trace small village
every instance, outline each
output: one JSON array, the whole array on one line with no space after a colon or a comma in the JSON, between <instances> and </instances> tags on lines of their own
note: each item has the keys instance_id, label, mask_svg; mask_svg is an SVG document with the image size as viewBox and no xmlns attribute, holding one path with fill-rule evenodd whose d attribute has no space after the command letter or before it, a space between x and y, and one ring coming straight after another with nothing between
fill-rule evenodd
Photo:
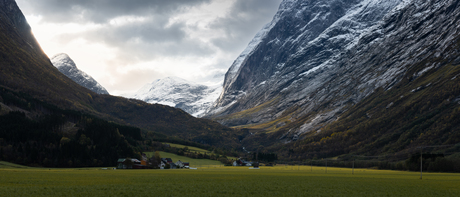
<instances>
[{"instance_id":1,"label":"small village","mask_svg":"<svg viewBox=\"0 0 460 197\"><path fill-rule=\"evenodd\" d=\"M170 158L161 158L159 163L156 165L152 164L144 153L142 156L142 160L139 160L135 158L122 158L118 159L116 169L197 169L195 168L190 167L190 163L179 160L175 162ZM259 168L259 163L257 162L253 162L244 160L240 158L235 161L232 162L232 166L244 166L256 168ZM151 159L150 159L151 162L153 160Z\"/></svg>"}]
</instances>

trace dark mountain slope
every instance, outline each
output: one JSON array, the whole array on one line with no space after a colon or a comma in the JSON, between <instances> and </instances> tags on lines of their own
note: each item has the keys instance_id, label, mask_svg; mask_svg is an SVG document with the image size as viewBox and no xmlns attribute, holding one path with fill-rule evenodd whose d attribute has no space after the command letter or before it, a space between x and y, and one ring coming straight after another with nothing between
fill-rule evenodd
<instances>
[{"instance_id":1,"label":"dark mountain slope","mask_svg":"<svg viewBox=\"0 0 460 197\"><path fill-rule=\"evenodd\" d=\"M81 104L89 102L90 96L89 92L63 75L54 67L50 67L51 63L47 56L46 56L33 36L30 27L14 1L10 0L0 0L0 18L0 48L0 84L35 96L40 99L55 103L62 107L88 111L88 107Z\"/></svg>"},{"instance_id":2,"label":"dark mountain slope","mask_svg":"<svg viewBox=\"0 0 460 197\"><path fill-rule=\"evenodd\" d=\"M70 109L93 115L111 121L123 124L128 124L152 131L157 131L167 135L180 137L184 139L189 139L212 145L224 147L239 147L234 131L213 121L197 119L185 113L181 110L170 107L149 104L139 101L105 95L99 95L77 84L58 71L43 52L30 32L30 28L14 0L0 0L0 87L30 96L63 109Z\"/></svg>"}]
</instances>

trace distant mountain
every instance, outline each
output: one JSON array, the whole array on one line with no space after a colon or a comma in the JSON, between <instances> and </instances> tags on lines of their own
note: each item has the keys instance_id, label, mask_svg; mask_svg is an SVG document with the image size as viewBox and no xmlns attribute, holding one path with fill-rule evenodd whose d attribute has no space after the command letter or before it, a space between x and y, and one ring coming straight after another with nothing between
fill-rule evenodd
<instances>
[{"instance_id":1,"label":"distant mountain","mask_svg":"<svg viewBox=\"0 0 460 197\"><path fill-rule=\"evenodd\" d=\"M428 144L454 144L460 142L458 129L460 129L458 99L460 95L459 77L460 53L459 48L460 34L460 2L455 0L284 0L272 22L263 28L226 73L222 94L206 116L228 126L235 126L253 129L253 134L242 140L243 146L251 151L263 146L275 151L285 150L281 157L301 160L314 157L327 157L345 154L391 154Z\"/></svg>"},{"instance_id":2,"label":"distant mountain","mask_svg":"<svg viewBox=\"0 0 460 197\"><path fill-rule=\"evenodd\" d=\"M179 108L196 117L200 117L213 103L218 97L222 88L220 85L212 87L201 85L176 77L168 77L166 78L157 80L144 86L133 95L128 95L128 97L135 98L150 103L156 103Z\"/></svg>"},{"instance_id":3,"label":"distant mountain","mask_svg":"<svg viewBox=\"0 0 460 197\"><path fill-rule=\"evenodd\" d=\"M109 94L107 90L102 86L94 79L89 75L82 71L78 69L75 63L68 55L64 53L61 53L54 56L50 59L53 65L62 73L80 85L96 93L101 94Z\"/></svg>"}]
</instances>

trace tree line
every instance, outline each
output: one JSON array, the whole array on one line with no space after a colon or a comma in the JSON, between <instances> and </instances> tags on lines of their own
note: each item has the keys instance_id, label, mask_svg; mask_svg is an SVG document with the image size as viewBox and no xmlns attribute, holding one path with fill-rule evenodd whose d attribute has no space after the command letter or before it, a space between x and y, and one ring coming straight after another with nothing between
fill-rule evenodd
<instances>
[{"instance_id":1,"label":"tree line","mask_svg":"<svg viewBox=\"0 0 460 197\"><path fill-rule=\"evenodd\" d=\"M99 166L115 166L118 158L123 157L133 157L140 158L139 149L136 145L138 140L143 140L140 128L120 125L97 118L90 115L75 111L69 110L63 110L56 107L3 89L0 93L0 100L9 106L14 106L27 109L23 111L12 111L0 116L0 160L31 166L58 167L76 167Z\"/></svg>"}]
</instances>

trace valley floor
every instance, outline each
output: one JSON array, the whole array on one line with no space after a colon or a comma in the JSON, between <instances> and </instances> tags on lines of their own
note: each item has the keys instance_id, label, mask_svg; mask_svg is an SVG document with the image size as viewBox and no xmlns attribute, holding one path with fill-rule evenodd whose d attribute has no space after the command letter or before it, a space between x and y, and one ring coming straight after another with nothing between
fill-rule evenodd
<instances>
[{"instance_id":1,"label":"valley floor","mask_svg":"<svg viewBox=\"0 0 460 197\"><path fill-rule=\"evenodd\" d=\"M68 169L20 168L3 164L0 168L0 196L185 196L322 196L460 196L460 174L438 173L424 173L423 180L420 180L420 173L362 169L355 169L352 176L352 169L338 168L328 168L326 174L325 167L293 166L262 167L258 170L252 170L247 167L223 167L213 166L191 170L186 169L174 170L109 170L104 170L100 168Z\"/></svg>"}]
</instances>

